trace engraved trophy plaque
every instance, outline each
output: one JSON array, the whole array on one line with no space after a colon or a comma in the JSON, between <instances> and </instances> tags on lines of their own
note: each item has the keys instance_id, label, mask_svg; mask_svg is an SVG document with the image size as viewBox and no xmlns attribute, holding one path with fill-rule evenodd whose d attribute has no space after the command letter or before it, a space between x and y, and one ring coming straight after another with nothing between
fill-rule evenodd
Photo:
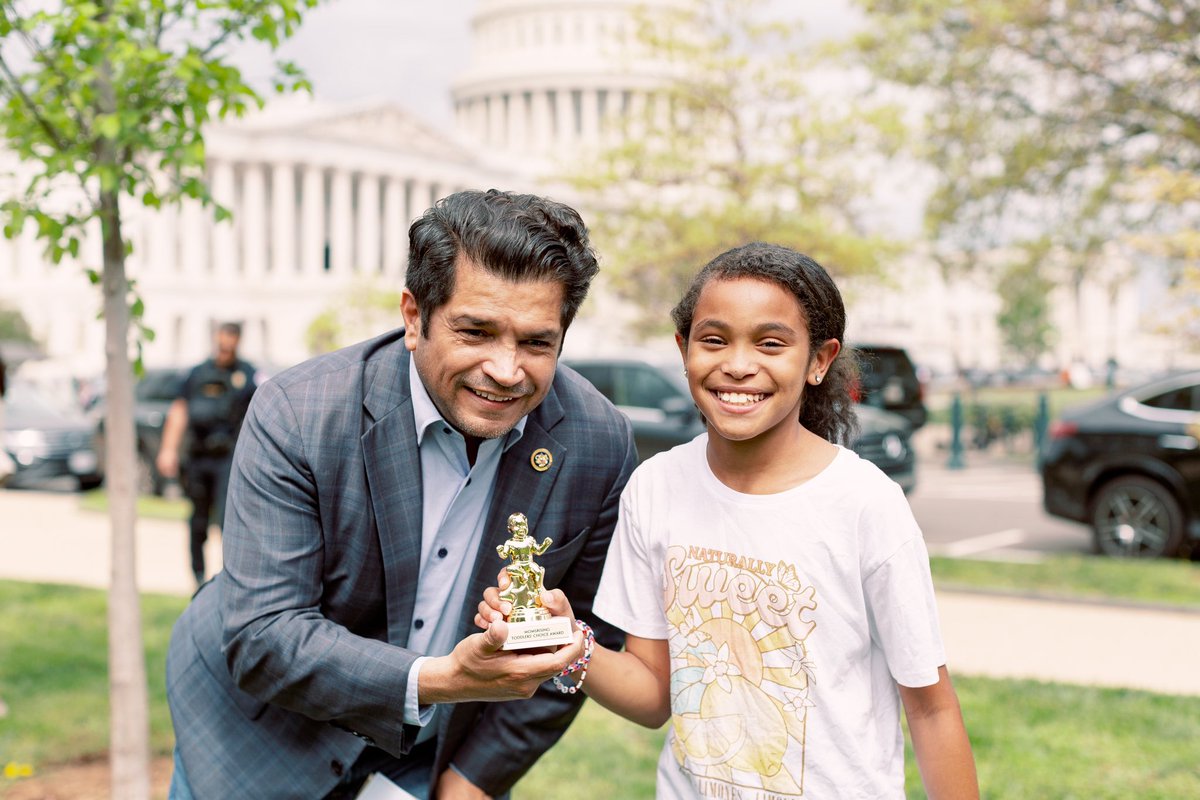
<instances>
[{"instance_id":1,"label":"engraved trophy plaque","mask_svg":"<svg viewBox=\"0 0 1200 800\"><path fill-rule=\"evenodd\" d=\"M512 559L506 569L511 584L500 593L500 599L511 604L511 611L507 618L509 634L503 650L558 646L573 642L573 625L568 617L554 617L541 605L540 596L545 589L543 583L544 569L533 561L533 556L544 554L552 542L548 536L539 545L529 534L527 517L521 513L514 513L507 519L510 538L496 548L500 557Z\"/></svg>"}]
</instances>

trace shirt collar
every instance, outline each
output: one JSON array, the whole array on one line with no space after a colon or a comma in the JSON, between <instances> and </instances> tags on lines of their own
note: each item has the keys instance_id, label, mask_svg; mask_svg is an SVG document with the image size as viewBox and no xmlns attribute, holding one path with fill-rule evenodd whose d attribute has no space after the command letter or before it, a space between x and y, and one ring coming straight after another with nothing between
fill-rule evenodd
<instances>
[{"instance_id":1,"label":"shirt collar","mask_svg":"<svg viewBox=\"0 0 1200 800\"><path fill-rule=\"evenodd\" d=\"M418 449L423 442L426 432L431 425L440 424L453 428L444 420L423 384L415 365L415 359L410 353L409 364L409 381ZM528 419L527 415L521 417L514 428L505 437L502 450L506 451L521 438Z\"/></svg>"}]
</instances>

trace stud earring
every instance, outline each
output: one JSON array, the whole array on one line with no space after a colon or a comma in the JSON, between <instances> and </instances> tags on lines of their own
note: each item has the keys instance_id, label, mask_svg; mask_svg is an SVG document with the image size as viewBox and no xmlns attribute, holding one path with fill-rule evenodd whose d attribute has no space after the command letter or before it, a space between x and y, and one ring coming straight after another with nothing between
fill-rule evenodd
<instances>
[{"instance_id":1,"label":"stud earring","mask_svg":"<svg viewBox=\"0 0 1200 800\"><path fill-rule=\"evenodd\" d=\"M818 374L814 376L814 385L818 385L820 384L822 380L822 374Z\"/></svg>"}]
</instances>

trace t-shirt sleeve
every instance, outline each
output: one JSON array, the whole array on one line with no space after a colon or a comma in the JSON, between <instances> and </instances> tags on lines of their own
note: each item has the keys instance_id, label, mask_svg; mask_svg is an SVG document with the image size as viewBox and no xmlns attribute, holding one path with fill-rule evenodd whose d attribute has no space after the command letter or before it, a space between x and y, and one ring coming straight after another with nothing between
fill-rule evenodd
<instances>
[{"instance_id":1,"label":"t-shirt sleeve","mask_svg":"<svg viewBox=\"0 0 1200 800\"><path fill-rule=\"evenodd\" d=\"M639 513L637 479L636 471L621 497L618 519L593 607L594 612L604 620L632 635L649 639L668 639L668 627L663 604L662 569L661 556L655 557L663 549L652 547L646 536L645 526Z\"/></svg>"},{"instance_id":2,"label":"t-shirt sleeve","mask_svg":"<svg viewBox=\"0 0 1200 800\"><path fill-rule=\"evenodd\" d=\"M882 649L891 675L900 685L914 688L936 684L939 680L938 669L946 660L939 626L936 602L929 566L928 554L923 537L899 488L875 513L867 515L865 524L887 526L892 529L880 536L884 541L892 541L898 532L904 540L865 576L863 585L872 637Z\"/></svg>"}]
</instances>

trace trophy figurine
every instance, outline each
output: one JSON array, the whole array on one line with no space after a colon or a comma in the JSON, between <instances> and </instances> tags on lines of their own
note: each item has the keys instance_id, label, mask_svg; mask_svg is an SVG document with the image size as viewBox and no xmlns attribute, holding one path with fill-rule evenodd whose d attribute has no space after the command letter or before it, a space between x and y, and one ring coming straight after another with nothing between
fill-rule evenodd
<instances>
[{"instance_id":1,"label":"trophy figurine","mask_svg":"<svg viewBox=\"0 0 1200 800\"><path fill-rule=\"evenodd\" d=\"M511 604L511 611L507 618L509 634L503 649L508 650L563 645L573 642L573 627L569 618L554 617L541 605L540 596L545 589L543 583L544 569L533 561L533 556L545 553L553 541L548 537L539 544L529 535L528 520L523 513L515 513L509 516L507 527L511 537L496 548L500 558L511 558L511 563L506 567L510 585L500 593L500 599Z\"/></svg>"}]
</instances>

